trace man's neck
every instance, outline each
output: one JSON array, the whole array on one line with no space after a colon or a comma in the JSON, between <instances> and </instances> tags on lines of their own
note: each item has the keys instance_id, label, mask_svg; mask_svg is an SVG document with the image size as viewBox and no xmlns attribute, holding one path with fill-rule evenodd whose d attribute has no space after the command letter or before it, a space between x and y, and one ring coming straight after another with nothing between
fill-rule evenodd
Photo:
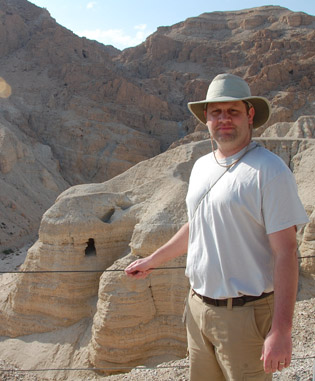
<instances>
[{"instance_id":1,"label":"man's neck","mask_svg":"<svg viewBox=\"0 0 315 381\"><path fill-rule=\"evenodd\" d=\"M251 140L237 147L229 147L228 144L218 144L217 142L217 146L216 155L218 159L225 159L232 156L236 154L242 150L250 144Z\"/></svg>"}]
</instances>

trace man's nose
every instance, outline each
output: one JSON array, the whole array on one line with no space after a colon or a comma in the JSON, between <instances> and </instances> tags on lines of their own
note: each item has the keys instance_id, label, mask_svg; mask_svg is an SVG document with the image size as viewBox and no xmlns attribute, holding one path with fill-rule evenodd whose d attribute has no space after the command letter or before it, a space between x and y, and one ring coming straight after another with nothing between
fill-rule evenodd
<instances>
[{"instance_id":1,"label":"man's nose","mask_svg":"<svg viewBox=\"0 0 315 381\"><path fill-rule=\"evenodd\" d=\"M221 112L219 116L219 119L224 121L225 120L230 120L231 118L229 113L228 110L221 110Z\"/></svg>"}]
</instances>

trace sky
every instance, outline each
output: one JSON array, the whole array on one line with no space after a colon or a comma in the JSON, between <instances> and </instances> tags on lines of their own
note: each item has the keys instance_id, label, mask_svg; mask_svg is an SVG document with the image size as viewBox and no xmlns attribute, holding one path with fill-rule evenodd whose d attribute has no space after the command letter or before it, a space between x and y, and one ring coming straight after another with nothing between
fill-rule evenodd
<instances>
[{"instance_id":1,"label":"sky","mask_svg":"<svg viewBox=\"0 0 315 381\"><path fill-rule=\"evenodd\" d=\"M80 0L30 0L31 3L48 10L50 14L58 23L82 37L97 41L106 45L112 45L121 50L140 44L160 26L170 26L185 20L190 17L195 17L206 12L239 10L267 5L278 5L294 11L301 11L313 15L315 14L315 0L276 0L272 1L262 0L220 0L216 1L210 0L196 3L192 0Z\"/></svg>"}]
</instances>

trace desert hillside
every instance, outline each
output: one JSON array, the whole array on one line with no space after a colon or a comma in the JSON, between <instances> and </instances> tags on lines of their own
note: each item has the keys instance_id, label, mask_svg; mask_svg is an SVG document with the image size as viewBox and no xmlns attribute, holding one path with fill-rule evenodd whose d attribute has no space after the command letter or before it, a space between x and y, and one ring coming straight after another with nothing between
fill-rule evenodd
<instances>
[{"instance_id":1,"label":"desert hillside","mask_svg":"<svg viewBox=\"0 0 315 381\"><path fill-rule=\"evenodd\" d=\"M79 37L56 23L45 9L38 8L25 0L0 0L0 271L21 271L25 272L0 274L0 371L8 366L22 369L57 368L100 368L105 375L116 372L118 367L132 368L142 364L154 365L171 360L186 367L186 332L181 318L188 285L184 274L185 258L181 258L154 272L145 280L135 281L126 277L122 271L134 258L146 256L170 238L187 220L185 200L190 172L195 160L211 150L207 132L188 112L187 102L204 98L209 82L217 73L228 72L245 77L255 95L266 96L272 103L272 116L268 124L255 131L255 140L281 157L293 172L303 204L310 218L310 223L298 231L301 281L295 318L294 357L308 357L304 364L295 362L289 373L277 376L280 380L310 379L313 336L312 319L314 310L315 242L314 162L315 152L315 31L315 17L276 6L269 6L239 11L206 13L169 27L161 27L139 46L122 51ZM34 379L87 379L85 371L74 373L66 370L45 372ZM188 376L184 369L182 373L150 374L150 379L169 380ZM114 379L141 379L135 369L129 376L108 376ZM100 374L89 372L90 380L104 378Z\"/></svg>"}]
</instances>

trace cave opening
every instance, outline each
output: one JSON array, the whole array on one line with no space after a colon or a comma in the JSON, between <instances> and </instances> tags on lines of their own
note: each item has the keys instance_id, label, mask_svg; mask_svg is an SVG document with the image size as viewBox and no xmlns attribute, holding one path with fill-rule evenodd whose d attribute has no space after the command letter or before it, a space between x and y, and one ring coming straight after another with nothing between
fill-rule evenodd
<instances>
[{"instance_id":1,"label":"cave opening","mask_svg":"<svg viewBox=\"0 0 315 381\"><path fill-rule=\"evenodd\" d=\"M90 238L87 243L87 246L85 250L85 256L96 256L96 253L95 242L93 238Z\"/></svg>"}]
</instances>

